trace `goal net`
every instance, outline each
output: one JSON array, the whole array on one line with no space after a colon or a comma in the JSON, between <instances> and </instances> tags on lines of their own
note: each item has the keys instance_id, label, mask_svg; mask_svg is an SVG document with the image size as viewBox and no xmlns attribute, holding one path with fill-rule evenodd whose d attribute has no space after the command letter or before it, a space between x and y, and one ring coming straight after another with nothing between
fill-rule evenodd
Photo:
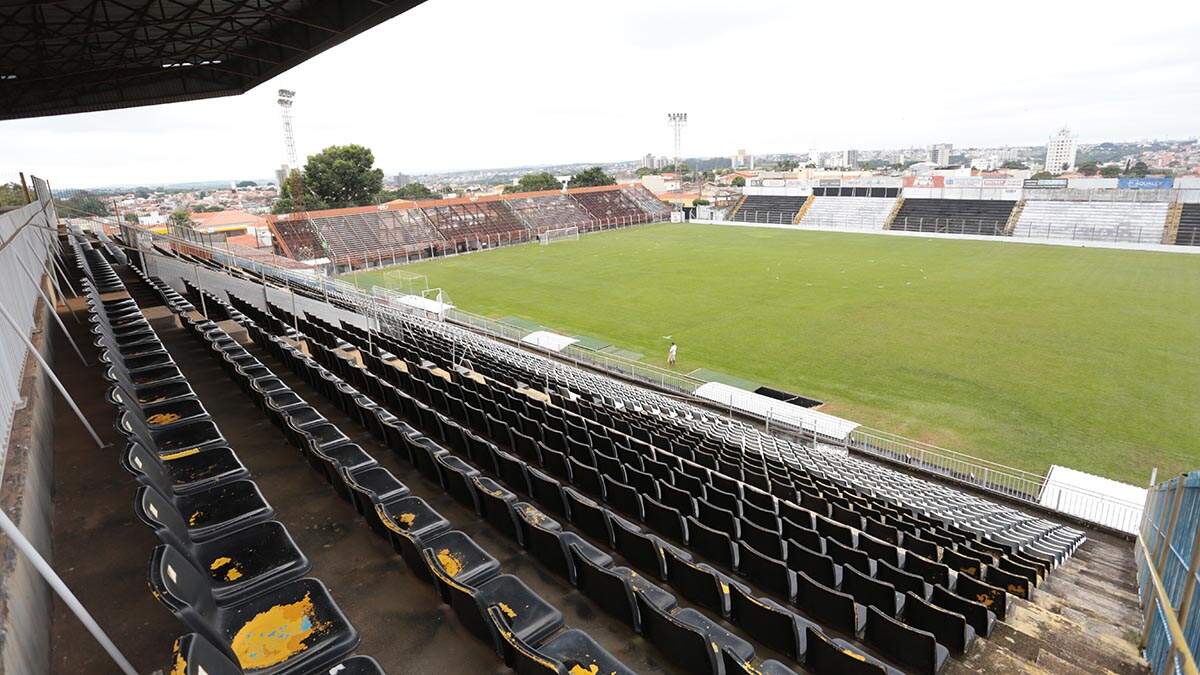
<instances>
[{"instance_id":1,"label":"goal net","mask_svg":"<svg viewBox=\"0 0 1200 675\"><path fill-rule=\"evenodd\" d=\"M579 227L564 227L562 228L553 228L545 230L538 235L539 243L543 245L561 241L578 240L579 236Z\"/></svg>"}]
</instances>

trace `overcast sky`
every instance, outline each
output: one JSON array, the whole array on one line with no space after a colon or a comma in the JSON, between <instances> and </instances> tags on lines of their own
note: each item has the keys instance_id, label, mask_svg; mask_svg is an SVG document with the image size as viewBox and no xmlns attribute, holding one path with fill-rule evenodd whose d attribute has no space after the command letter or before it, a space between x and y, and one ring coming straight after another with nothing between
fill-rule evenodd
<instances>
[{"instance_id":1,"label":"overcast sky","mask_svg":"<svg viewBox=\"0 0 1200 675\"><path fill-rule=\"evenodd\" d=\"M665 113L688 112L684 155L730 155L739 147L765 152L920 146L942 141L960 146L1038 144L1066 124L1084 141L1195 137L1200 131L1200 12L1193 1L1138 4L1090 2L899 2L811 3L792 0L609 0L603 4L558 0L431 0L238 97L0 123L0 182L22 170L47 177L58 187L268 177L284 156L275 92L280 87L296 89L296 139L301 158L331 144L360 143L374 149L377 165L390 174L582 161L613 161L672 151Z\"/></svg>"}]
</instances>

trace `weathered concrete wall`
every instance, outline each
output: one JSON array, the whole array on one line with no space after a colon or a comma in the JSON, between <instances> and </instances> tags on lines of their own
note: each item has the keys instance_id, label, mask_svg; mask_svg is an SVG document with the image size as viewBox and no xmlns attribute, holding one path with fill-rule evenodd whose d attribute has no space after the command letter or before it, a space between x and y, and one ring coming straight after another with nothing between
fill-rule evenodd
<instances>
[{"instance_id":1,"label":"weathered concrete wall","mask_svg":"<svg viewBox=\"0 0 1200 675\"><path fill-rule=\"evenodd\" d=\"M47 559L51 559L51 549L54 387L35 358L27 358L20 390L26 404L16 411L0 483L0 505L25 535ZM0 674L22 675L48 672L50 651L51 591L29 562L6 537L0 537ZM55 331L48 312L52 310L39 300L36 307L32 341L46 360L53 365L50 329Z\"/></svg>"}]
</instances>

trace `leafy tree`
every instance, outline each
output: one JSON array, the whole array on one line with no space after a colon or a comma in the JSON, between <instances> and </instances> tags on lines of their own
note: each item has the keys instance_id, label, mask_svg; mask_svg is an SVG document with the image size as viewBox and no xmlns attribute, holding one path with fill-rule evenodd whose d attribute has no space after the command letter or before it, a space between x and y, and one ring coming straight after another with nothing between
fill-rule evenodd
<instances>
[{"instance_id":1,"label":"leafy tree","mask_svg":"<svg viewBox=\"0 0 1200 675\"><path fill-rule=\"evenodd\" d=\"M642 177L646 175L654 174L658 173L658 171L649 167L639 167L635 172L635 176Z\"/></svg>"},{"instance_id":2,"label":"leafy tree","mask_svg":"<svg viewBox=\"0 0 1200 675\"><path fill-rule=\"evenodd\" d=\"M1003 169L1010 169L1019 170L1029 168L1023 163L1018 161L1012 160L1008 160L1003 163L1001 167Z\"/></svg>"},{"instance_id":3,"label":"leafy tree","mask_svg":"<svg viewBox=\"0 0 1200 675\"><path fill-rule=\"evenodd\" d=\"M126 222L132 224L137 224L140 222L139 218L136 214L130 213L126 213L123 217Z\"/></svg>"},{"instance_id":4,"label":"leafy tree","mask_svg":"<svg viewBox=\"0 0 1200 675\"><path fill-rule=\"evenodd\" d=\"M1094 176L1100 171L1096 161L1086 161L1078 165L1078 171L1085 176Z\"/></svg>"},{"instance_id":5,"label":"leafy tree","mask_svg":"<svg viewBox=\"0 0 1200 675\"><path fill-rule=\"evenodd\" d=\"M181 228L191 228L194 224L188 211L183 209L179 209L172 212L170 216L170 220L171 224Z\"/></svg>"},{"instance_id":6,"label":"leafy tree","mask_svg":"<svg viewBox=\"0 0 1200 675\"><path fill-rule=\"evenodd\" d=\"M440 194L431 190L423 184L414 182L392 191L384 191L380 193L381 201L389 201L397 199L421 200L430 199L437 199L442 198Z\"/></svg>"},{"instance_id":7,"label":"leafy tree","mask_svg":"<svg viewBox=\"0 0 1200 675\"><path fill-rule=\"evenodd\" d=\"M711 200L700 198L702 199L697 199L693 201L693 206L705 206L711 204Z\"/></svg>"},{"instance_id":8,"label":"leafy tree","mask_svg":"<svg viewBox=\"0 0 1200 675\"><path fill-rule=\"evenodd\" d=\"M353 144L342 146L330 146L319 153L308 157L303 173L306 207L311 208L307 203L309 192L320 202L334 208L365 205L370 204L382 188L384 174L381 169L373 168L374 158L372 151L364 146Z\"/></svg>"},{"instance_id":9,"label":"leafy tree","mask_svg":"<svg viewBox=\"0 0 1200 675\"><path fill-rule=\"evenodd\" d=\"M5 184L0 184L0 207L13 206L22 206L26 204L24 192L22 188L16 183L7 183Z\"/></svg>"},{"instance_id":10,"label":"leafy tree","mask_svg":"<svg viewBox=\"0 0 1200 675\"><path fill-rule=\"evenodd\" d=\"M775 166L776 170L783 171L790 171L798 168L799 164L795 159L785 159L777 162Z\"/></svg>"},{"instance_id":11,"label":"leafy tree","mask_svg":"<svg viewBox=\"0 0 1200 675\"><path fill-rule=\"evenodd\" d=\"M84 215L102 217L110 214L108 207L105 201L86 191L79 191L62 202L67 207L66 216Z\"/></svg>"},{"instance_id":12,"label":"leafy tree","mask_svg":"<svg viewBox=\"0 0 1200 675\"><path fill-rule=\"evenodd\" d=\"M148 188L143 187L139 187L134 190L135 197L142 199L146 199L150 197L150 192Z\"/></svg>"},{"instance_id":13,"label":"leafy tree","mask_svg":"<svg viewBox=\"0 0 1200 675\"><path fill-rule=\"evenodd\" d=\"M1030 179L1037 180L1051 179L1055 177L1055 174L1047 171L1041 171L1034 173Z\"/></svg>"},{"instance_id":14,"label":"leafy tree","mask_svg":"<svg viewBox=\"0 0 1200 675\"><path fill-rule=\"evenodd\" d=\"M516 185L509 185L504 188L504 193L532 192L537 191L557 190L561 188L561 183L550 172L540 172L523 175L518 181Z\"/></svg>"},{"instance_id":15,"label":"leafy tree","mask_svg":"<svg viewBox=\"0 0 1200 675\"><path fill-rule=\"evenodd\" d=\"M1149 168L1144 161L1138 161L1126 171L1126 175L1133 177L1145 177L1149 172Z\"/></svg>"},{"instance_id":16,"label":"leafy tree","mask_svg":"<svg viewBox=\"0 0 1200 675\"><path fill-rule=\"evenodd\" d=\"M245 180L236 183L236 187L240 188L253 187L257 187L257 182L249 180Z\"/></svg>"},{"instance_id":17,"label":"leafy tree","mask_svg":"<svg viewBox=\"0 0 1200 675\"><path fill-rule=\"evenodd\" d=\"M744 187L746 184L746 179L742 176L737 176L733 178L731 184L735 187Z\"/></svg>"},{"instance_id":18,"label":"leafy tree","mask_svg":"<svg viewBox=\"0 0 1200 675\"><path fill-rule=\"evenodd\" d=\"M1117 178L1121 173L1121 168L1117 166L1105 166L1100 168L1099 172L1102 177L1107 178Z\"/></svg>"},{"instance_id":19,"label":"leafy tree","mask_svg":"<svg viewBox=\"0 0 1200 675\"><path fill-rule=\"evenodd\" d=\"M569 187L585 187L615 185L616 181L612 177L605 173L602 167L598 166L594 166L579 173L572 176Z\"/></svg>"}]
</instances>

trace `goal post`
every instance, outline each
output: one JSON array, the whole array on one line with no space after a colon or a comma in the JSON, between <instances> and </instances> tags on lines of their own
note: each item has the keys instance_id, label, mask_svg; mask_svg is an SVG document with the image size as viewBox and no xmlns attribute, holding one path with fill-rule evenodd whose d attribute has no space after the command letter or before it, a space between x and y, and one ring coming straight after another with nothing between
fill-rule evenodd
<instances>
[{"instance_id":1,"label":"goal post","mask_svg":"<svg viewBox=\"0 0 1200 675\"><path fill-rule=\"evenodd\" d=\"M538 240L541 245L548 245L552 243L563 241L571 241L579 239L579 228L571 225L570 227L550 228L543 231L538 235Z\"/></svg>"}]
</instances>

